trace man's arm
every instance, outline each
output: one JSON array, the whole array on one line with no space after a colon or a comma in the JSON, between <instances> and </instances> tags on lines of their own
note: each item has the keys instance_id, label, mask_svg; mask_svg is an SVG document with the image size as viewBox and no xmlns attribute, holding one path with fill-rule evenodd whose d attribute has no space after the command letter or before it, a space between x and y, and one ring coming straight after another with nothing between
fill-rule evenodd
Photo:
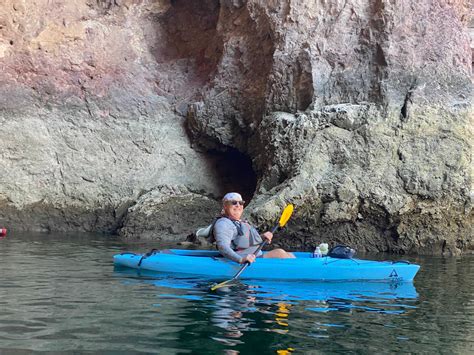
<instances>
[{"instance_id":1,"label":"man's arm","mask_svg":"<svg viewBox=\"0 0 474 355\"><path fill-rule=\"evenodd\" d=\"M242 257L238 254L232 249L231 244L236 228L233 223L225 219L221 219L216 222L214 229L214 234L216 241L217 247L221 254L225 257L229 259L238 263L242 263Z\"/></svg>"}]
</instances>

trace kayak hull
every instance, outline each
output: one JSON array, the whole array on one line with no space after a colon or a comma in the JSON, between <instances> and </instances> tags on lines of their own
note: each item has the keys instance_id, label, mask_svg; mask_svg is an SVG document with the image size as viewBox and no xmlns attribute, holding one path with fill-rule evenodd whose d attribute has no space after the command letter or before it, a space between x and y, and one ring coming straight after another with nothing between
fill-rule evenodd
<instances>
[{"instance_id":1,"label":"kayak hull","mask_svg":"<svg viewBox=\"0 0 474 355\"><path fill-rule=\"evenodd\" d=\"M283 259L259 258L241 274L240 279L269 280L300 280L323 281L353 281L357 280L372 281L406 282L413 280L420 266L406 262L378 261L355 259L341 259L328 257L312 258L311 253L299 252L294 252L296 259ZM202 276L215 279L232 278L240 269L242 265L221 257L217 251L201 250L190 250L170 249L149 254L125 253L114 255L114 264L118 267L125 267L169 274L180 274Z\"/></svg>"}]
</instances>

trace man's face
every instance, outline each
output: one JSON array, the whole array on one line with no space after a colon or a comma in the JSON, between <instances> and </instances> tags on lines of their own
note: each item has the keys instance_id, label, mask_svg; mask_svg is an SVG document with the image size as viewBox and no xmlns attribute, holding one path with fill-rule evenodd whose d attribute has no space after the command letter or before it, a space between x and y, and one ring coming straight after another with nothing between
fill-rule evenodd
<instances>
[{"instance_id":1,"label":"man's face","mask_svg":"<svg viewBox=\"0 0 474 355\"><path fill-rule=\"evenodd\" d=\"M240 220L241 217L243 212L243 206L244 202L242 201L233 200L231 201L225 201L224 204L224 211L227 216L235 220Z\"/></svg>"}]
</instances>

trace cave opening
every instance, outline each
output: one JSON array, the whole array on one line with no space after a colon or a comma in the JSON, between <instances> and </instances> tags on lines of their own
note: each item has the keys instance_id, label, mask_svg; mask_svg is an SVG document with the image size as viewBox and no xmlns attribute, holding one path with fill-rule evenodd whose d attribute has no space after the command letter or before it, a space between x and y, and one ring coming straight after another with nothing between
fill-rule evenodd
<instances>
[{"instance_id":1,"label":"cave opening","mask_svg":"<svg viewBox=\"0 0 474 355\"><path fill-rule=\"evenodd\" d=\"M212 150L208 152L215 162L216 172L220 182L219 190L222 196L228 192L239 192L248 205L255 192L257 183L257 176L253 168L252 162L251 158L247 155L234 148L227 147L225 151Z\"/></svg>"}]
</instances>

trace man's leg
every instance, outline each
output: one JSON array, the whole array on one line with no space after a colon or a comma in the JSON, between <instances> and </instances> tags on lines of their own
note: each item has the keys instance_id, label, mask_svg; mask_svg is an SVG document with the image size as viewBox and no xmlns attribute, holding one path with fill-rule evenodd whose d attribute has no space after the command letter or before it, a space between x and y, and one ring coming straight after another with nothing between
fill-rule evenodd
<instances>
[{"instance_id":1,"label":"man's leg","mask_svg":"<svg viewBox=\"0 0 474 355\"><path fill-rule=\"evenodd\" d=\"M278 248L265 253L264 252L263 258L295 258L294 254L286 251L280 248Z\"/></svg>"}]
</instances>

